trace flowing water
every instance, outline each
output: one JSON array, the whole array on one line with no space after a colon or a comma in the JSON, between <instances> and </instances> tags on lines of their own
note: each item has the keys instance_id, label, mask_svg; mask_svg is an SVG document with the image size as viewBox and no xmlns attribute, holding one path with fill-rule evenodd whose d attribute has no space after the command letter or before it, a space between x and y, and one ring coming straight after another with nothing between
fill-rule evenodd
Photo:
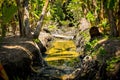
<instances>
[{"instance_id":1,"label":"flowing water","mask_svg":"<svg viewBox=\"0 0 120 80\"><path fill-rule=\"evenodd\" d=\"M79 53L76 52L76 47L73 41L71 40L56 40L53 42L52 43L50 47L47 51L47 53L46 51L47 57L45 57L45 59L49 65L53 66L54 67L62 69L66 71L66 73L69 73L67 74L71 73L72 69L73 71L76 63L77 65L77 61L78 63L79 61L77 57L79 56Z\"/></svg>"}]
</instances>

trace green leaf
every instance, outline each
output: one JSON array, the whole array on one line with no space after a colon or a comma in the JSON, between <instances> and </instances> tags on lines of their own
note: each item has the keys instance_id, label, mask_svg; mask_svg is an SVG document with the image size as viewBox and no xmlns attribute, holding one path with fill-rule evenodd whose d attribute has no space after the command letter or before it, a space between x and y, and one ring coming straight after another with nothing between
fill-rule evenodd
<instances>
[{"instance_id":1,"label":"green leaf","mask_svg":"<svg viewBox=\"0 0 120 80\"><path fill-rule=\"evenodd\" d=\"M34 39L32 40L36 43L39 43L41 41L38 39Z\"/></svg>"},{"instance_id":2,"label":"green leaf","mask_svg":"<svg viewBox=\"0 0 120 80\"><path fill-rule=\"evenodd\" d=\"M86 16L86 18L90 21L95 21L95 18L93 14L89 11Z\"/></svg>"},{"instance_id":3,"label":"green leaf","mask_svg":"<svg viewBox=\"0 0 120 80\"><path fill-rule=\"evenodd\" d=\"M36 13L35 15L35 12L32 12L33 15L38 19L39 19L39 17Z\"/></svg>"},{"instance_id":4,"label":"green leaf","mask_svg":"<svg viewBox=\"0 0 120 80\"><path fill-rule=\"evenodd\" d=\"M108 0L107 3L107 8L109 9L113 9L115 5L115 2L117 2L117 0Z\"/></svg>"},{"instance_id":5,"label":"green leaf","mask_svg":"<svg viewBox=\"0 0 120 80\"><path fill-rule=\"evenodd\" d=\"M100 47L100 53L101 55L105 55L107 53L105 49L102 47Z\"/></svg>"},{"instance_id":6,"label":"green leaf","mask_svg":"<svg viewBox=\"0 0 120 80\"><path fill-rule=\"evenodd\" d=\"M9 6L10 7L5 6L3 7L3 11L2 18L4 23L8 23L12 18L17 11L17 6L13 5Z\"/></svg>"}]
</instances>

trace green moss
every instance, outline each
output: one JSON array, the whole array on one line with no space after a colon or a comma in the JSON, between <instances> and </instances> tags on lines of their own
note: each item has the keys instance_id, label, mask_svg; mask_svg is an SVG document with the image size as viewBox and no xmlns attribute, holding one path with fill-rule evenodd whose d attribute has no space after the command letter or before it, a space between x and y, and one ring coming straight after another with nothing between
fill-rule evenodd
<instances>
[{"instance_id":1,"label":"green moss","mask_svg":"<svg viewBox=\"0 0 120 80\"><path fill-rule=\"evenodd\" d=\"M36 43L39 43L41 41L38 39L34 39L32 40Z\"/></svg>"}]
</instances>

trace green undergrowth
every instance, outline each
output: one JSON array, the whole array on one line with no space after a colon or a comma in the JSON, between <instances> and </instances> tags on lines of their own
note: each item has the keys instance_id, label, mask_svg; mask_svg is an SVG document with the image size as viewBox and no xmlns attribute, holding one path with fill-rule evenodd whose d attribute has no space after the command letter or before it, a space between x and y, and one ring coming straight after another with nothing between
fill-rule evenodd
<instances>
[{"instance_id":1,"label":"green undergrowth","mask_svg":"<svg viewBox=\"0 0 120 80\"><path fill-rule=\"evenodd\" d=\"M119 62L120 64L120 56L113 56L110 58L108 58L109 55L113 55L109 53L108 53L104 47L106 46L104 44L100 44L103 42L108 40L108 37L105 37L105 38L98 40L100 39L96 39L92 41L87 43L86 46L85 50L86 54L91 56L95 59L96 59L101 63L103 63L105 60L107 62L107 66L106 70L109 72L112 72L116 70L116 66L117 66ZM115 39L116 40L116 38L112 38L110 38L110 40L114 39L113 40ZM120 38L117 38L118 39L120 39Z\"/></svg>"},{"instance_id":2,"label":"green undergrowth","mask_svg":"<svg viewBox=\"0 0 120 80\"><path fill-rule=\"evenodd\" d=\"M100 44L102 43L103 43L103 42L108 40L108 37L105 37L101 39L97 39L96 37L96 39L92 41L87 43L85 47L85 54L92 56L93 58L99 60L101 62L102 62L107 58L105 57L110 54L107 54L107 51L105 50L104 45Z\"/></svg>"},{"instance_id":3,"label":"green undergrowth","mask_svg":"<svg viewBox=\"0 0 120 80\"><path fill-rule=\"evenodd\" d=\"M106 53L106 52L103 46L101 45L100 47L100 40L98 39L96 39L92 41L87 43L85 47L85 52L88 54L95 55L99 53L101 55L105 55ZM105 40L107 40L106 38Z\"/></svg>"},{"instance_id":4,"label":"green undergrowth","mask_svg":"<svg viewBox=\"0 0 120 80\"><path fill-rule=\"evenodd\" d=\"M116 66L116 64L120 62L120 56L116 57L114 57L109 60L107 60L107 66L106 70L109 71L114 71Z\"/></svg>"}]
</instances>

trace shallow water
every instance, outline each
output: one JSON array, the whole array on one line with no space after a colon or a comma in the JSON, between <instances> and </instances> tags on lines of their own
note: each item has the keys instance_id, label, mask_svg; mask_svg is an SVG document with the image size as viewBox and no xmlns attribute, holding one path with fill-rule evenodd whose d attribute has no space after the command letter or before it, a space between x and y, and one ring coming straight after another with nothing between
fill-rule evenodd
<instances>
[{"instance_id":1,"label":"shallow water","mask_svg":"<svg viewBox=\"0 0 120 80\"><path fill-rule=\"evenodd\" d=\"M74 69L75 64L77 64L78 60L79 53L76 52L76 48L75 43L71 40L57 40L53 42L52 43L49 49L46 51L47 57L45 57L45 59L50 66L51 64L51 66L66 70L68 73L72 70Z\"/></svg>"}]
</instances>

